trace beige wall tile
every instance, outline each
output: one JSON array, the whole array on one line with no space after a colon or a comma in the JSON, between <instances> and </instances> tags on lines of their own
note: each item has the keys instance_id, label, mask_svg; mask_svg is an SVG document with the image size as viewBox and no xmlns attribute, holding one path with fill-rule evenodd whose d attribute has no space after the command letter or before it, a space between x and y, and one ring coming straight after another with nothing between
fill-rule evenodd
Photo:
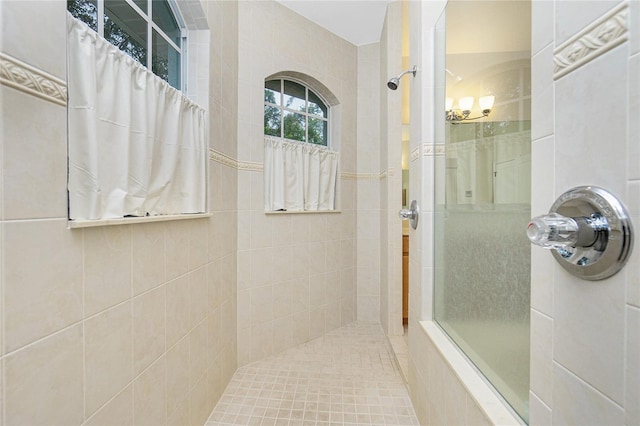
<instances>
[{"instance_id":1,"label":"beige wall tile","mask_svg":"<svg viewBox=\"0 0 640 426\"><path fill-rule=\"evenodd\" d=\"M250 315L250 319L251 325L254 325L271 321L274 315L273 285L265 285L267 286L257 287L250 290L250 306L251 310Z\"/></svg>"},{"instance_id":2,"label":"beige wall tile","mask_svg":"<svg viewBox=\"0 0 640 426\"><path fill-rule=\"evenodd\" d=\"M167 392L166 379L167 373L167 364L166 357L163 356L153 364L139 376L135 380L133 386L134 420L134 424L141 425L155 426L166 422Z\"/></svg>"},{"instance_id":3,"label":"beige wall tile","mask_svg":"<svg viewBox=\"0 0 640 426\"><path fill-rule=\"evenodd\" d=\"M207 267L201 267L189 273L188 277L189 303L189 327L190 329L194 327L206 317L209 304L207 288Z\"/></svg>"},{"instance_id":4,"label":"beige wall tile","mask_svg":"<svg viewBox=\"0 0 640 426\"><path fill-rule=\"evenodd\" d=\"M193 329L189 336L189 341L190 369L189 376L190 390L199 382L204 379L206 373L208 357L207 335L208 331L207 323L203 321Z\"/></svg>"},{"instance_id":5,"label":"beige wall tile","mask_svg":"<svg viewBox=\"0 0 640 426\"><path fill-rule=\"evenodd\" d=\"M84 229L84 249L83 253L84 281L84 316L88 317L128 299L132 296L132 253L131 228L127 226L109 226Z\"/></svg>"},{"instance_id":6,"label":"beige wall tile","mask_svg":"<svg viewBox=\"0 0 640 426\"><path fill-rule=\"evenodd\" d=\"M189 338L187 337L177 342L176 345L169 349L166 354L167 378L166 412L170 416L181 406L188 397L190 388L190 367L189 344Z\"/></svg>"},{"instance_id":7,"label":"beige wall tile","mask_svg":"<svg viewBox=\"0 0 640 426\"><path fill-rule=\"evenodd\" d=\"M195 425L203 425L206 423L209 416L215 405L207 398L207 378L205 374L195 385L191 393L191 397L189 398L190 404L190 424Z\"/></svg>"},{"instance_id":8,"label":"beige wall tile","mask_svg":"<svg viewBox=\"0 0 640 426\"><path fill-rule=\"evenodd\" d=\"M625 288L624 275L619 274L590 286L562 270L556 273L554 293L553 340L553 359L621 405L624 399L624 391L621 385L624 381L624 350L625 346L624 323Z\"/></svg>"},{"instance_id":9,"label":"beige wall tile","mask_svg":"<svg viewBox=\"0 0 640 426\"><path fill-rule=\"evenodd\" d=\"M141 295L133 299L133 343L134 365L134 375L139 374L148 367L164 353L166 349L166 315L165 306L166 300L165 291L166 293L165 285L156 289Z\"/></svg>"},{"instance_id":10,"label":"beige wall tile","mask_svg":"<svg viewBox=\"0 0 640 426\"><path fill-rule=\"evenodd\" d=\"M274 346L273 339L273 322L265 322L252 325L250 329L251 337L251 360L256 361L267 357L273 355L274 351L273 346Z\"/></svg>"},{"instance_id":11,"label":"beige wall tile","mask_svg":"<svg viewBox=\"0 0 640 426\"><path fill-rule=\"evenodd\" d=\"M188 272L189 268L189 237L190 221L180 221L167 222L165 225L166 263L166 279L171 280Z\"/></svg>"},{"instance_id":12,"label":"beige wall tile","mask_svg":"<svg viewBox=\"0 0 640 426\"><path fill-rule=\"evenodd\" d=\"M627 306L626 310L627 334L626 348L625 391L625 417L627 425L640 424L640 394L640 309L632 306Z\"/></svg>"},{"instance_id":13,"label":"beige wall tile","mask_svg":"<svg viewBox=\"0 0 640 426\"><path fill-rule=\"evenodd\" d=\"M110 426L114 425L129 426L133 426L133 386L129 385L111 400L107 403L85 422L85 426Z\"/></svg>"},{"instance_id":14,"label":"beige wall tile","mask_svg":"<svg viewBox=\"0 0 640 426\"><path fill-rule=\"evenodd\" d=\"M273 231L272 220L262 211L251 211L250 216L251 242L251 248L254 249L269 247L273 246Z\"/></svg>"},{"instance_id":15,"label":"beige wall tile","mask_svg":"<svg viewBox=\"0 0 640 426\"><path fill-rule=\"evenodd\" d=\"M8 1L3 4L3 11L0 15L3 41L2 50L11 55L38 68L46 71L61 79L65 79L66 75L65 51L66 41L66 12L65 3L60 1L38 1L30 3L28 7L22 1ZM42 36L42 29L47 29L46 36ZM33 13L34 8L39 13Z\"/></svg>"},{"instance_id":16,"label":"beige wall tile","mask_svg":"<svg viewBox=\"0 0 640 426\"><path fill-rule=\"evenodd\" d=\"M552 424L588 425L624 424L624 410L618 405L575 375L556 363L554 369Z\"/></svg>"},{"instance_id":17,"label":"beige wall tile","mask_svg":"<svg viewBox=\"0 0 640 426\"><path fill-rule=\"evenodd\" d=\"M202 266L207 262L208 256L208 223L209 219L199 219L197 220L189 221L189 268L194 269Z\"/></svg>"},{"instance_id":18,"label":"beige wall tile","mask_svg":"<svg viewBox=\"0 0 640 426\"><path fill-rule=\"evenodd\" d=\"M542 402L548 405L552 405L553 389L553 355L552 351L553 343L553 320L549 317L533 309L531 311L531 332L530 389L540 398Z\"/></svg>"},{"instance_id":19,"label":"beige wall tile","mask_svg":"<svg viewBox=\"0 0 640 426\"><path fill-rule=\"evenodd\" d=\"M185 398L180 400L176 409L169 416L167 421L167 425L177 426L190 425L190 398Z\"/></svg>"},{"instance_id":20,"label":"beige wall tile","mask_svg":"<svg viewBox=\"0 0 640 426\"><path fill-rule=\"evenodd\" d=\"M132 302L126 302L87 320L84 325L85 341L84 355L85 373L85 409L87 417L91 415L129 383L133 377L133 331Z\"/></svg>"},{"instance_id":21,"label":"beige wall tile","mask_svg":"<svg viewBox=\"0 0 640 426\"><path fill-rule=\"evenodd\" d=\"M157 223L147 223L139 225L132 225L133 255L133 285L134 295L140 294L165 282L165 247L164 224L157 221Z\"/></svg>"},{"instance_id":22,"label":"beige wall tile","mask_svg":"<svg viewBox=\"0 0 640 426\"><path fill-rule=\"evenodd\" d=\"M231 328L229 322L222 323L220 316L220 309L214 309L209 315L207 319L207 355L208 367L214 368L214 364L222 349L223 345L221 327L227 327ZM235 328L233 328L233 332L235 333Z\"/></svg>"},{"instance_id":23,"label":"beige wall tile","mask_svg":"<svg viewBox=\"0 0 640 426\"><path fill-rule=\"evenodd\" d=\"M613 107L627 107L627 93L629 76L620 70L627 70L628 60L628 51L625 47L606 52L606 60L594 60L555 82L555 109L564 113L561 119L557 119L554 127L555 133L556 160L555 179L557 195L573 187L588 184L600 186L622 198L626 190L625 174L610 171L624 171L626 167L627 143L627 126L626 115L618 115L612 112ZM575 153L600 146L602 140L607 140L607 149L599 151L599 155L580 155L580 167L565 167L561 166L575 164ZM584 126L577 117L591 117L596 114L607 126ZM589 2L589 13L601 2ZM578 88L591 87L588 94ZM603 81L609 81L607 85L600 84ZM574 2L559 2L561 4ZM606 105L612 108L602 108Z\"/></svg>"},{"instance_id":24,"label":"beige wall tile","mask_svg":"<svg viewBox=\"0 0 640 426\"><path fill-rule=\"evenodd\" d=\"M5 420L7 425L40 425L63 424L81 424L84 418L83 407L83 346L82 325L75 325L3 358L4 388L4 401Z\"/></svg>"},{"instance_id":25,"label":"beige wall tile","mask_svg":"<svg viewBox=\"0 0 640 426\"><path fill-rule=\"evenodd\" d=\"M67 218L67 205L66 182L67 178L66 109L59 105L43 101L34 96L30 96L14 89L2 86L0 92L3 111L3 175L4 219ZM28 9L17 2L8 2L2 6L8 8L10 14L12 9ZM52 9L43 2L39 2L43 8ZM7 24L10 28L14 26L15 21ZM62 20L61 25L66 21Z\"/></svg>"},{"instance_id":26,"label":"beige wall tile","mask_svg":"<svg viewBox=\"0 0 640 426\"><path fill-rule=\"evenodd\" d=\"M4 224L4 297L3 304L5 333L4 338L5 353L63 328L81 319L82 315L82 231L66 229L66 220L12 222Z\"/></svg>"},{"instance_id":27,"label":"beige wall tile","mask_svg":"<svg viewBox=\"0 0 640 426\"><path fill-rule=\"evenodd\" d=\"M189 285L187 277L183 276L166 284L166 347L169 348L186 335L189 329Z\"/></svg>"},{"instance_id":28,"label":"beige wall tile","mask_svg":"<svg viewBox=\"0 0 640 426\"><path fill-rule=\"evenodd\" d=\"M491 421L489 421L475 401L466 393L467 420L467 424L477 426L488 426L492 424Z\"/></svg>"},{"instance_id":29,"label":"beige wall tile","mask_svg":"<svg viewBox=\"0 0 640 426\"><path fill-rule=\"evenodd\" d=\"M314 339L319 337L323 335L327 330L325 322L326 314L326 309L323 307L319 307L321 308L312 309L309 314L309 339Z\"/></svg>"},{"instance_id":30,"label":"beige wall tile","mask_svg":"<svg viewBox=\"0 0 640 426\"><path fill-rule=\"evenodd\" d=\"M444 382L445 424L460 425L468 424L466 408L466 402L467 394L461 383L450 368L444 368Z\"/></svg>"}]
</instances>

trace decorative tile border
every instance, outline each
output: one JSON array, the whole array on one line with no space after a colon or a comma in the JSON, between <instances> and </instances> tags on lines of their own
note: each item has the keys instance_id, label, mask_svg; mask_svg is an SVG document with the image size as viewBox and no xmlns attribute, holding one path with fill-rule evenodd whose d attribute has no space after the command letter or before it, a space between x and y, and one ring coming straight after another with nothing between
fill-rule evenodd
<instances>
[{"instance_id":1,"label":"decorative tile border","mask_svg":"<svg viewBox=\"0 0 640 426\"><path fill-rule=\"evenodd\" d=\"M414 162L416 160L420 157L420 148L421 147L417 146L410 152L410 162Z\"/></svg>"},{"instance_id":2,"label":"decorative tile border","mask_svg":"<svg viewBox=\"0 0 640 426\"><path fill-rule=\"evenodd\" d=\"M424 144L423 145L423 153L425 157L432 156L444 156L445 154L445 144L434 144L426 143Z\"/></svg>"},{"instance_id":3,"label":"decorative tile border","mask_svg":"<svg viewBox=\"0 0 640 426\"><path fill-rule=\"evenodd\" d=\"M50 102L63 106L67 105L67 87L66 82L4 53L0 52L0 83Z\"/></svg>"},{"instance_id":4,"label":"decorative tile border","mask_svg":"<svg viewBox=\"0 0 640 426\"><path fill-rule=\"evenodd\" d=\"M263 171L264 167L262 163L253 162L239 161L211 148L209 150L209 158L216 162L238 170L249 171Z\"/></svg>"},{"instance_id":5,"label":"decorative tile border","mask_svg":"<svg viewBox=\"0 0 640 426\"><path fill-rule=\"evenodd\" d=\"M234 159L229 156L214 149L210 148L209 151L209 159L221 164L237 170L245 171L264 172L264 167L263 163L240 161ZM393 171L391 168L389 171L385 171L378 174L372 173L361 173L341 172L341 179L346 180L379 180L383 179L388 175L393 177Z\"/></svg>"},{"instance_id":6,"label":"decorative tile border","mask_svg":"<svg viewBox=\"0 0 640 426\"><path fill-rule=\"evenodd\" d=\"M341 178L347 180L378 180L382 177L381 176L380 174L370 173L362 173L360 174L356 173L344 172L342 173L341 174Z\"/></svg>"},{"instance_id":7,"label":"decorative tile border","mask_svg":"<svg viewBox=\"0 0 640 426\"><path fill-rule=\"evenodd\" d=\"M554 50L554 80L558 79L605 53L628 39L628 3L624 2L568 40Z\"/></svg>"}]
</instances>

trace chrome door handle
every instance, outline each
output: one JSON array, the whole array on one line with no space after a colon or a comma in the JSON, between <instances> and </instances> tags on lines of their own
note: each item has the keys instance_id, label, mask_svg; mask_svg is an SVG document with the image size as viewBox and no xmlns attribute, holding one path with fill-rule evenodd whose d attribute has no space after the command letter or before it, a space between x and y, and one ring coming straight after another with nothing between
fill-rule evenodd
<instances>
[{"instance_id":1,"label":"chrome door handle","mask_svg":"<svg viewBox=\"0 0 640 426\"><path fill-rule=\"evenodd\" d=\"M401 209L399 212L399 217L404 220L410 220L411 227L414 229L417 229L419 217L419 207L416 200L413 200L410 205L410 209Z\"/></svg>"}]
</instances>

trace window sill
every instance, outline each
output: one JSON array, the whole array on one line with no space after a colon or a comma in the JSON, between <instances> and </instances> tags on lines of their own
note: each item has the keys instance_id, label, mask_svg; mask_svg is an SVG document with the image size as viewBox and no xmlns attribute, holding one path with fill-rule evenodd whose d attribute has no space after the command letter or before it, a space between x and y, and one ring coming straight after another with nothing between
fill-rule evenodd
<instances>
[{"instance_id":1,"label":"window sill","mask_svg":"<svg viewBox=\"0 0 640 426\"><path fill-rule=\"evenodd\" d=\"M265 211L264 213L267 215L272 215L293 214L326 214L341 213L341 210L317 210L315 211Z\"/></svg>"},{"instance_id":2,"label":"window sill","mask_svg":"<svg viewBox=\"0 0 640 426\"><path fill-rule=\"evenodd\" d=\"M164 221L182 220L191 219L198 219L212 217L212 213L201 213L197 214L189 214L167 215L156 216L138 217L116 218L112 219L90 220L69 220L68 225L69 229L96 227L101 226L124 225Z\"/></svg>"}]
</instances>

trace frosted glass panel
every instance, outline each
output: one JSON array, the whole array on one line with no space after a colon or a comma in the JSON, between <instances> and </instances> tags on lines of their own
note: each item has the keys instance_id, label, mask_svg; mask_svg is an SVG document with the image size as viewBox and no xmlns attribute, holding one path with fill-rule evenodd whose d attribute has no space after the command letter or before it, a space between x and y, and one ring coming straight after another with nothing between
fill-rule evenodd
<instances>
[{"instance_id":1,"label":"frosted glass panel","mask_svg":"<svg viewBox=\"0 0 640 426\"><path fill-rule=\"evenodd\" d=\"M436 321L491 383L521 418L528 422L530 326L530 244L524 231L530 218L531 156L530 85L530 2L462 2L450 2L436 29L437 46L436 111L445 112L445 98L452 98L454 111L460 98L472 96L475 102L466 120L460 120L462 112L442 114L443 119L436 124L436 143L443 144L435 161L435 274L434 309ZM490 95L495 96L495 102L487 117L478 106L478 98ZM494 34L475 44L461 38L461 34ZM527 34L508 37L509 46L500 35L501 30L513 32L514 26Z\"/></svg>"}]
</instances>

